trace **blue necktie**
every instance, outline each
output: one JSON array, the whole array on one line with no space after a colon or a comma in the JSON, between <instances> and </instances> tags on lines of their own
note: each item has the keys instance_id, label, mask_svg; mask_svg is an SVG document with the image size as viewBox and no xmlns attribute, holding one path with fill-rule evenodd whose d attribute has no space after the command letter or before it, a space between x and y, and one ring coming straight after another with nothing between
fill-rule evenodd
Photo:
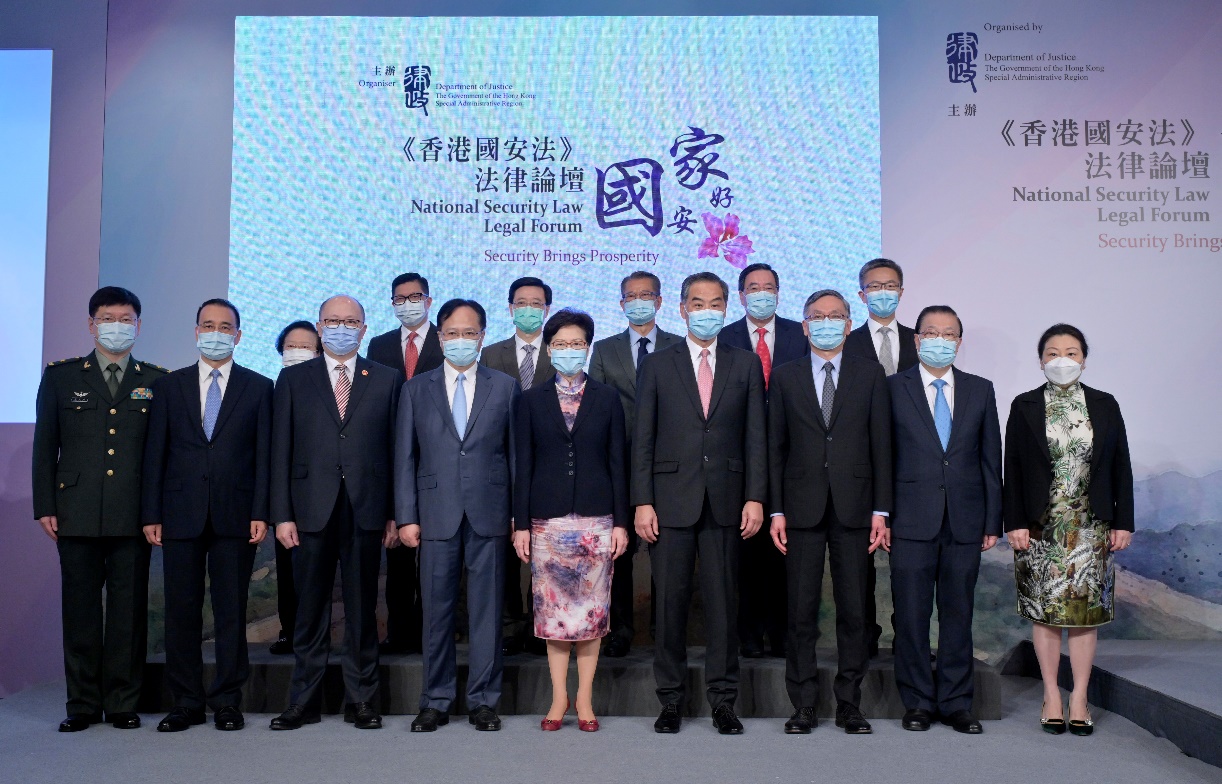
<instances>
[{"instance_id":1,"label":"blue necktie","mask_svg":"<svg viewBox=\"0 0 1222 784\"><path fill-rule=\"evenodd\" d=\"M467 409L466 394L464 384L465 378L465 374L461 373L457 375L456 386L452 404L452 413L454 424L460 440L464 438L467 421Z\"/></svg>"},{"instance_id":2,"label":"blue necktie","mask_svg":"<svg viewBox=\"0 0 1222 784\"><path fill-rule=\"evenodd\" d=\"M952 419L950 409L944 393L944 388L948 383L943 379L936 379L932 382L936 389L936 394L934 408L934 416L935 424L943 450L947 449L951 433Z\"/></svg>"},{"instance_id":3,"label":"blue necktie","mask_svg":"<svg viewBox=\"0 0 1222 784\"><path fill-rule=\"evenodd\" d=\"M207 439L211 442L222 401L222 395L218 380L220 376L220 369L214 369L210 372L211 383L207 392L203 420L203 428Z\"/></svg>"}]
</instances>

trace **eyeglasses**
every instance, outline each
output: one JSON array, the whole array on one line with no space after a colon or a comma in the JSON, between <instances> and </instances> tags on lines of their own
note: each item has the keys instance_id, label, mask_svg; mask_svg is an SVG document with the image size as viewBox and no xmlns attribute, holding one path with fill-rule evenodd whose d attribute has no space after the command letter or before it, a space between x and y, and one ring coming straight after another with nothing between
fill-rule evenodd
<instances>
[{"instance_id":1,"label":"eyeglasses","mask_svg":"<svg viewBox=\"0 0 1222 784\"><path fill-rule=\"evenodd\" d=\"M546 309L546 303L542 300L532 300L530 301L514 301L512 304L513 307L531 307L539 309Z\"/></svg>"},{"instance_id":2,"label":"eyeglasses","mask_svg":"<svg viewBox=\"0 0 1222 784\"><path fill-rule=\"evenodd\" d=\"M629 292L623 295L622 296L622 301L629 302L637 300L648 301L653 301L660 297L658 293L651 291L647 291L643 292Z\"/></svg>"},{"instance_id":3,"label":"eyeglasses","mask_svg":"<svg viewBox=\"0 0 1222 784\"><path fill-rule=\"evenodd\" d=\"M822 321L826 320L834 322L839 322L843 324L848 318L842 314L811 314L803 319L807 322Z\"/></svg>"},{"instance_id":4,"label":"eyeglasses","mask_svg":"<svg viewBox=\"0 0 1222 784\"><path fill-rule=\"evenodd\" d=\"M958 341L961 335L955 330L948 330L940 332L932 329L926 329L919 333L920 339L929 339L942 338L951 341Z\"/></svg>"},{"instance_id":5,"label":"eyeglasses","mask_svg":"<svg viewBox=\"0 0 1222 784\"><path fill-rule=\"evenodd\" d=\"M747 294L762 292L777 293L778 289L774 283L759 284L753 283L746 286L742 291Z\"/></svg>"},{"instance_id":6,"label":"eyeglasses","mask_svg":"<svg viewBox=\"0 0 1222 784\"><path fill-rule=\"evenodd\" d=\"M206 321L197 325L201 331L209 332L213 331L225 334L235 334L237 330L233 325L226 323L218 324L210 321Z\"/></svg>"},{"instance_id":7,"label":"eyeglasses","mask_svg":"<svg viewBox=\"0 0 1222 784\"><path fill-rule=\"evenodd\" d=\"M474 340L478 340L483 333L482 331L472 330L465 330L461 331L453 330L446 330L441 333L442 340L454 340L459 339Z\"/></svg>"},{"instance_id":8,"label":"eyeglasses","mask_svg":"<svg viewBox=\"0 0 1222 784\"><path fill-rule=\"evenodd\" d=\"M574 341L553 341L550 345L551 349L563 350L572 349L579 350L583 350L587 349L589 344L583 340L576 340Z\"/></svg>"},{"instance_id":9,"label":"eyeglasses","mask_svg":"<svg viewBox=\"0 0 1222 784\"><path fill-rule=\"evenodd\" d=\"M92 320L95 325L121 323L130 326L135 325L138 319L127 316L116 318L112 316L93 317Z\"/></svg>"},{"instance_id":10,"label":"eyeglasses","mask_svg":"<svg viewBox=\"0 0 1222 784\"><path fill-rule=\"evenodd\" d=\"M400 295L393 296L391 301L393 305L398 306L403 304L406 302L418 303L426 299L428 295L418 292L406 296Z\"/></svg>"},{"instance_id":11,"label":"eyeglasses","mask_svg":"<svg viewBox=\"0 0 1222 784\"><path fill-rule=\"evenodd\" d=\"M898 291L903 287L897 282L889 282L885 283L873 282L866 285L863 289L867 292L876 292L884 290L889 291Z\"/></svg>"},{"instance_id":12,"label":"eyeglasses","mask_svg":"<svg viewBox=\"0 0 1222 784\"><path fill-rule=\"evenodd\" d=\"M354 329L359 328L363 325L363 321L358 319L351 319L325 318L321 320L325 327L334 327L343 326Z\"/></svg>"}]
</instances>

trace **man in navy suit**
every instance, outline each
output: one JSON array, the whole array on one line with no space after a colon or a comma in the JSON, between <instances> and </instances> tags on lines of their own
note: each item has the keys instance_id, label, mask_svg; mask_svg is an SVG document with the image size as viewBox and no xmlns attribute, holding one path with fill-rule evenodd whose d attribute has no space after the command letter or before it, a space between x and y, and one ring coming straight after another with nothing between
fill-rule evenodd
<instances>
[{"instance_id":1,"label":"man in navy suit","mask_svg":"<svg viewBox=\"0 0 1222 784\"><path fill-rule=\"evenodd\" d=\"M396 428L395 499L400 541L410 547L419 547L424 620L424 675L419 714L411 726L412 732L429 732L447 723L457 694L455 632L455 613L462 570L466 567L470 650L466 699L470 723L483 732L502 728L494 707L500 698L502 678L501 617L505 586L505 551L511 528L510 493L513 477L513 407L519 393L517 379L477 364L487 324L485 311L476 301L455 299L445 303L438 312L438 326L446 359L442 367L411 379L402 389Z\"/></svg>"},{"instance_id":2,"label":"man in navy suit","mask_svg":"<svg viewBox=\"0 0 1222 784\"><path fill-rule=\"evenodd\" d=\"M920 365L890 377L895 487L894 509L889 521L892 591L895 604L895 668L897 684L906 711L901 724L905 730L927 731L935 712L942 722L965 734L980 734L982 726L972 713L974 662L972 627L974 596L982 552L993 547L1002 531L1001 437L993 386L988 380L952 367L963 338L962 324L954 310L945 306L930 306L921 311L916 328ZM936 594L939 634L936 675L930 668L930 621Z\"/></svg>"},{"instance_id":3,"label":"man in navy suit","mask_svg":"<svg viewBox=\"0 0 1222 784\"><path fill-rule=\"evenodd\" d=\"M754 352L759 356L764 373L766 396L773 368L810 355L810 345L804 334L802 323L775 315L779 298L779 274L766 263L753 263L739 272L738 297L746 312L744 317L726 326L722 333L726 345ZM757 658L764 656L763 638L767 633L772 656L786 657L787 594L785 560L765 535L744 541L742 545L739 582L741 591L738 619L741 652L744 657Z\"/></svg>"},{"instance_id":4,"label":"man in navy suit","mask_svg":"<svg viewBox=\"0 0 1222 784\"><path fill-rule=\"evenodd\" d=\"M323 356L283 369L275 386L271 462L271 513L281 545L293 551L294 580L300 597L294 635L295 664L288 710L270 722L273 730L293 730L320 720L321 687L330 649L332 591L337 563L341 569L345 619L345 642L341 662L347 702L344 717L359 729L380 729L381 717L374 706L378 685L378 647L376 609L381 548L398 546L393 514L394 426L400 379L395 371L357 355L367 328L364 307L352 297L335 296L322 303L317 326L324 348Z\"/></svg>"},{"instance_id":5,"label":"man in navy suit","mask_svg":"<svg viewBox=\"0 0 1222 784\"><path fill-rule=\"evenodd\" d=\"M432 303L427 279L414 271L398 275L392 282L391 303L400 326L370 339L368 358L400 372L400 383L439 367L443 360L437 328L427 320ZM385 598L387 609L387 636L380 646L380 654L405 654L421 652L422 614L416 550L403 547L388 550L386 556Z\"/></svg>"},{"instance_id":6,"label":"man in navy suit","mask_svg":"<svg viewBox=\"0 0 1222 784\"><path fill-rule=\"evenodd\" d=\"M273 384L270 379L233 363L232 354L241 337L239 310L225 299L209 299L197 309L196 344L201 356L198 361L155 382L143 459L142 510L144 535L151 545L163 547L165 609L166 675L175 708L157 725L160 732L177 732L205 722L205 704L213 709L215 726L222 730L240 730L245 724L240 710L241 692L249 673L246 628L247 595L256 548L266 535L269 510L269 459ZM210 582L216 641L215 679L205 695L201 645L205 570Z\"/></svg>"}]
</instances>

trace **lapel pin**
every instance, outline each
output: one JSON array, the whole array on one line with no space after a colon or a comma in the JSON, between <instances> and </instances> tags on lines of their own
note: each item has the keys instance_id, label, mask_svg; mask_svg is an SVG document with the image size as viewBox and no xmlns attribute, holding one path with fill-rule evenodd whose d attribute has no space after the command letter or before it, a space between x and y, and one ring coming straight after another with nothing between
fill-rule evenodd
<instances>
[{"instance_id":1,"label":"lapel pin","mask_svg":"<svg viewBox=\"0 0 1222 784\"><path fill-rule=\"evenodd\" d=\"M134 364L134 368L136 372L141 372L141 368L139 364Z\"/></svg>"},{"instance_id":2,"label":"lapel pin","mask_svg":"<svg viewBox=\"0 0 1222 784\"><path fill-rule=\"evenodd\" d=\"M366 369L364 369L361 371L361 375L364 376L368 376L368 370Z\"/></svg>"},{"instance_id":3,"label":"lapel pin","mask_svg":"<svg viewBox=\"0 0 1222 784\"><path fill-rule=\"evenodd\" d=\"M84 369L87 369L91 367L90 361L86 361L83 366Z\"/></svg>"}]
</instances>

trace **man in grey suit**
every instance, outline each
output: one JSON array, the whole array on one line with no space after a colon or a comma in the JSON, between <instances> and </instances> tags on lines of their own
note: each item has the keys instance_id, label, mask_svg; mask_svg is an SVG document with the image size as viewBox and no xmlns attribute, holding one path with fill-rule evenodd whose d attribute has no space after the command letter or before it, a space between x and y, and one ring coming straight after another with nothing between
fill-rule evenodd
<instances>
[{"instance_id":1,"label":"man in grey suit","mask_svg":"<svg viewBox=\"0 0 1222 784\"><path fill-rule=\"evenodd\" d=\"M627 329L595 343L589 371L590 378L615 388L619 393L625 414L625 422L630 444L635 418L637 372L641 362L647 355L682 341L682 337L661 330L656 324L656 315L660 310L662 302L660 278L648 271L635 271L622 280L620 304L629 322ZM611 592L610 615L610 631L605 640L602 653L611 657L623 657L630 651L634 631L633 557L637 549L638 536L630 526L628 548L615 564Z\"/></svg>"},{"instance_id":2,"label":"man in grey suit","mask_svg":"<svg viewBox=\"0 0 1222 784\"><path fill-rule=\"evenodd\" d=\"M481 365L503 373L518 381L519 391L524 392L537 384L550 381L556 374L541 338L543 325L549 314L553 298L551 287L537 277L522 277L511 283L508 294L509 312L515 328L515 335L485 347L480 358ZM503 651L505 655L515 654L525 646L529 651L540 655L546 652L544 642L533 636L532 607L523 601L521 578L522 564L511 544L507 544L505 555L505 584Z\"/></svg>"},{"instance_id":3,"label":"man in grey suit","mask_svg":"<svg viewBox=\"0 0 1222 784\"><path fill-rule=\"evenodd\" d=\"M519 393L514 379L476 363L486 328L486 312L476 301L456 299L442 305L437 319L445 360L443 367L415 376L403 386L396 430L395 505L401 543L421 549L420 567L424 622L424 677L419 714L410 727L413 732L430 732L447 723L456 695L455 611L462 571L466 566L470 641L470 668L466 696L470 723L483 732L499 730L502 724L494 709L501 695L502 671L501 624L504 584L504 555L511 527L510 502L513 468L513 408Z\"/></svg>"}]
</instances>

